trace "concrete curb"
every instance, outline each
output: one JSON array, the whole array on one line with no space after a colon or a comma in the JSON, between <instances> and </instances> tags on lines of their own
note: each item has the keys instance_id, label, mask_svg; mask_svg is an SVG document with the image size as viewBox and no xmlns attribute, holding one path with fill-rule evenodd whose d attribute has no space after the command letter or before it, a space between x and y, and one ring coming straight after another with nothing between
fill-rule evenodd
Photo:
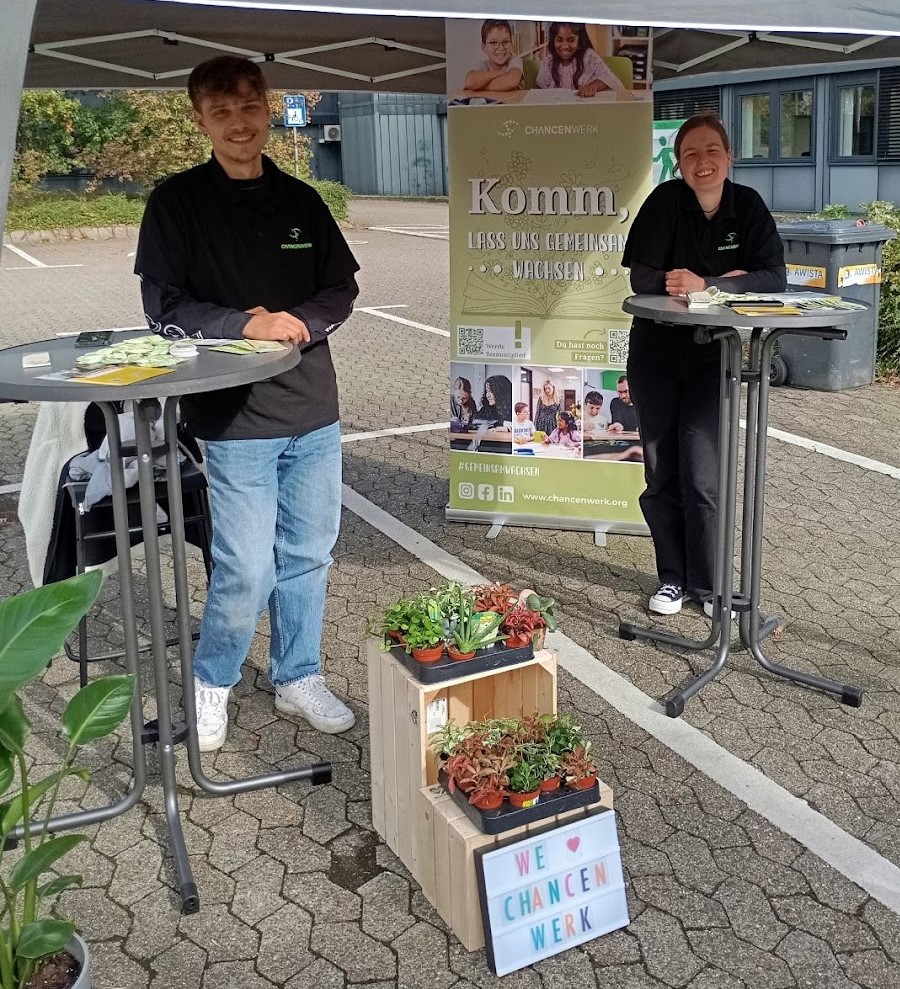
<instances>
[{"instance_id":1,"label":"concrete curb","mask_svg":"<svg viewBox=\"0 0 900 989\"><path fill-rule=\"evenodd\" d=\"M80 227L33 231L16 230L5 233L3 239L3 243L24 244L56 243L61 242L86 240L93 241L101 241L118 238L137 239L138 226L116 225L104 227Z\"/></svg>"}]
</instances>

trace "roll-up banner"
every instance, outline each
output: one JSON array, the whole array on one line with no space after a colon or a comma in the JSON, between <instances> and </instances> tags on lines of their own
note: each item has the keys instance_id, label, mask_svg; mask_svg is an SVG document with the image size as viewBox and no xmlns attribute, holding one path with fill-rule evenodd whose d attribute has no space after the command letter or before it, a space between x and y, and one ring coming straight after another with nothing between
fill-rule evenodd
<instances>
[{"instance_id":1,"label":"roll-up banner","mask_svg":"<svg viewBox=\"0 0 900 989\"><path fill-rule=\"evenodd\" d=\"M621 260L631 220L652 187L652 117L649 28L489 20L447 22L450 182L451 365L449 383L450 519L645 533L638 498L644 488L643 457L638 421L625 372L630 324L620 305L631 289Z\"/></svg>"}]
</instances>

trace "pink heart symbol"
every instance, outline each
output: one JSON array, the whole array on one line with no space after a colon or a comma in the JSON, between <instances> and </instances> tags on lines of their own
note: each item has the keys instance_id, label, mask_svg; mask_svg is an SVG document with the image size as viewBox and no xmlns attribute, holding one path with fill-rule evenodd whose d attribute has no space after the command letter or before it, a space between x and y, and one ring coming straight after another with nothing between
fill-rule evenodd
<instances>
[{"instance_id":1,"label":"pink heart symbol","mask_svg":"<svg viewBox=\"0 0 900 989\"><path fill-rule=\"evenodd\" d=\"M567 846L571 852L576 852L580 844L580 837L572 837L567 840Z\"/></svg>"}]
</instances>

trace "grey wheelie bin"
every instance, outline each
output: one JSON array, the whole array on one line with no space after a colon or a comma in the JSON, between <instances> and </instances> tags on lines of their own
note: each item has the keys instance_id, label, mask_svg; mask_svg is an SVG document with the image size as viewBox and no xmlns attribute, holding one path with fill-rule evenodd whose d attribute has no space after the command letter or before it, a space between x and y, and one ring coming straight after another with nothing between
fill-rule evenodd
<instances>
[{"instance_id":1,"label":"grey wheelie bin","mask_svg":"<svg viewBox=\"0 0 900 989\"><path fill-rule=\"evenodd\" d=\"M788 268L788 287L793 290L814 289L871 304L872 309L848 332L846 341L815 339L788 335L779 340L779 352L786 366L788 383L800 387L834 392L871 383L874 379L880 294L882 245L896 235L894 231L880 224L867 223L859 224L854 220L809 220L777 224L777 229L785 247L785 261Z\"/></svg>"}]
</instances>

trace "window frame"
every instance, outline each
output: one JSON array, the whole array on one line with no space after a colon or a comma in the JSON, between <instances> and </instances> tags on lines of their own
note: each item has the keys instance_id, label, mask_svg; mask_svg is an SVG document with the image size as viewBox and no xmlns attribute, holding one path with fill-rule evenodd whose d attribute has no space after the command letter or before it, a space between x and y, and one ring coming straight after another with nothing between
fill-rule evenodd
<instances>
[{"instance_id":1,"label":"window frame","mask_svg":"<svg viewBox=\"0 0 900 989\"><path fill-rule=\"evenodd\" d=\"M736 86L733 94L736 120L733 147L735 165L764 167L781 166L803 166L814 165L816 161L816 118L819 110L814 76L797 77ZM781 156L781 122L782 98L786 93L809 92L811 96L810 135L810 153L806 156ZM743 98L763 95L769 99L769 153L767 157L739 157L737 152L744 150L739 147L743 124Z\"/></svg>"},{"instance_id":2,"label":"window frame","mask_svg":"<svg viewBox=\"0 0 900 989\"><path fill-rule=\"evenodd\" d=\"M836 74L832 77L829 89L829 98L832 109L829 139L829 165L871 165L877 163L879 120L879 84L877 71L855 73ZM844 89L856 88L870 86L874 92L874 103L872 149L870 153L860 154L842 155L839 150L840 144L840 91Z\"/></svg>"}]
</instances>

